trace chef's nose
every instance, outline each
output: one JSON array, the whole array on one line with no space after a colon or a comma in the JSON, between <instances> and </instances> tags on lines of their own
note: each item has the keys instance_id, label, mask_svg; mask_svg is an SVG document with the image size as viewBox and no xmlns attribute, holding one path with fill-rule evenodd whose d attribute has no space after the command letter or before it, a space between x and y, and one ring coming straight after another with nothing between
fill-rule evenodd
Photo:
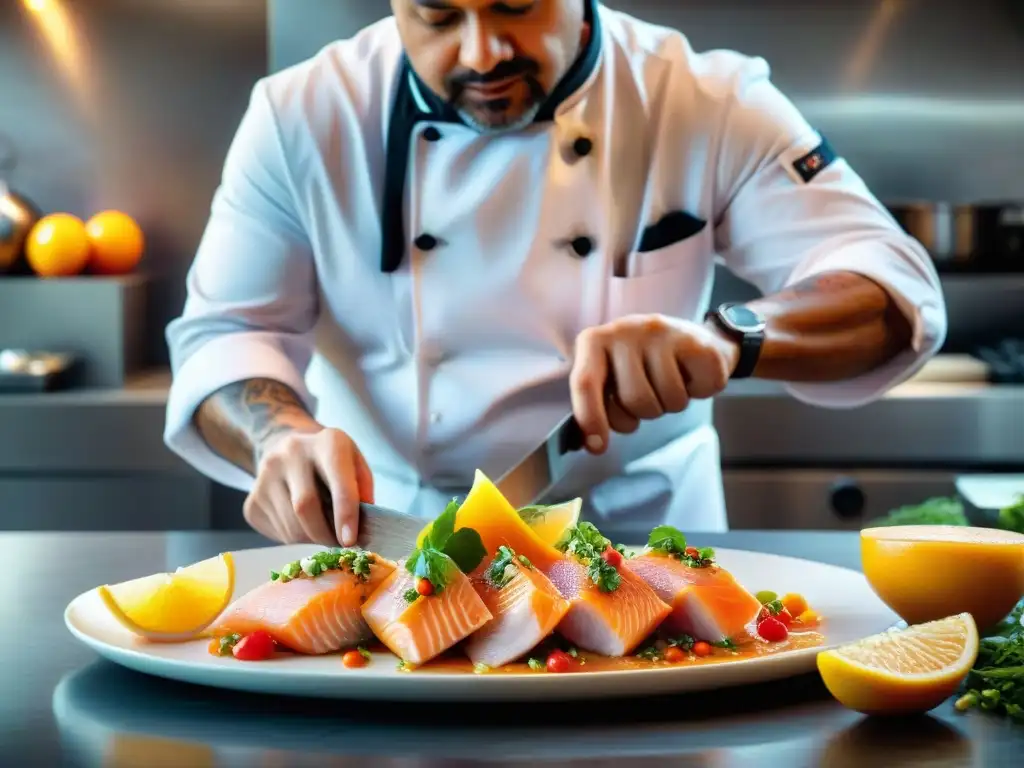
<instances>
[{"instance_id":1,"label":"chef's nose","mask_svg":"<svg viewBox=\"0 0 1024 768\"><path fill-rule=\"evenodd\" d=\"M500 30L485 22L476 14L467 14L467 22L463 26L463 31L460 50L460 65L468 70L482 74L490 72L500 63L512 59L514 52L511 45L501 38Z\"/></svg>"}]
</instances>

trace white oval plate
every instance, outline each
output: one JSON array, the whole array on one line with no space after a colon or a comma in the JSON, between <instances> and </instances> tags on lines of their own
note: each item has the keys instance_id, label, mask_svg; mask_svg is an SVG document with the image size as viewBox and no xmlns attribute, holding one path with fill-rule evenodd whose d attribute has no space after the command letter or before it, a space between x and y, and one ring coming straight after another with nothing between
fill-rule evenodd
<instances>
[{"instance_id":1,"label":"white oval plate","mask_svg":"<svg viewBox=\"0 0 1024 768\"><path fill-rule=\"evenodd\" d=\"M716 549L718 561L752 591L800 592L824 617L825 646L715 664L685 665L640 670L579 672L564 675L530 674L407 673L398 670L394 656L378 653L369 665L360 669L345 669L337 654L321 657L286 656L269 662L247 663L208 654L206 639L176 644L157 644L144 641L121 626L103 605L95 589L76 597L65 610L65 623L73 635L104 657L135 671L201 685L262 693L347 699L497 701L573 699L650 695L695 691L770 681L813 671L819 651L888 629L899 620L879 599L861 574L848 569L800 559L739 550ZM233 553L236 567L236 598L266 579L271 569L321 549L315 546L299 545L244 550Z\"/></svg>"}]
</instances>

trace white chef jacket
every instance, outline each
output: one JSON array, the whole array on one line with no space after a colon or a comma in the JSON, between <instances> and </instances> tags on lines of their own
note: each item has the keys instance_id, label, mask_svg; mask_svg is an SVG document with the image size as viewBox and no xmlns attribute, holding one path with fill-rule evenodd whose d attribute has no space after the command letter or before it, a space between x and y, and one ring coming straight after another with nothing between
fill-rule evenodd
<instances>
[{"instance_id":1,"label":"white chef jacket","mask_svg":"<svg viewBox=\"0 0 1024 768\"><path fill-rule=\"evenodd\" d=\"M922 247L902 231L853 170L772 84L766 61L723 50L696 52L681 33L638 20L593 2L591 44L538 121L515 134L484 135L463 124L411 73L392 17L258 82L226 160L210 219L187 280L187 304L167 330L174 376L167 411L165 443L194 467L224 485L248 491L254 478L210 451L193 426L192 415L204 398L227 384L259 376L279 380L294 389L323 424L346 431L363 451L374 473L377 503L433 517L454 493L466 492L477 467L494 479L541 441L570 409L568 382L576 336L584 329L635 313L657 313L698 321L708 308L716 260L769 294L822 271L846 270L869 276L887 289L913 324L912 349L878 370L843 383L793 384L788 390L799 400L825 407L850 407L869 402L918 369L946 338L945 308L936 272ZM550 499L582 495L592 520L629 515L637 525L665 521L690 532L727 528L718 445L710 401L694 402L686 412L647 422L633 435L614 435L605 456L585 456Z\"/></svg>"}]
</instances>

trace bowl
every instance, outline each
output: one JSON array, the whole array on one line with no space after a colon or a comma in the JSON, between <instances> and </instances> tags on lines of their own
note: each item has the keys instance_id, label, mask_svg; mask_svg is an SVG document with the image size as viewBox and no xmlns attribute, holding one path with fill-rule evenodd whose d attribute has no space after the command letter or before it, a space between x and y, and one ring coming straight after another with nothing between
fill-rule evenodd
<instances>
[{"instance_id":1,"label":"bowl","mask_svg":"<svg viewBox=\"0 0 1024 768\"><path fill-rule=\"evenodd\" d=\"M989 528L954 526L911 525L862 529L860 537L862 568L869 583L879 598L908 624L918 624L965 612L971 614L980 630L995 626L1007 616L1024 594L1024 534Z\"/></svg>"}]
</instances>

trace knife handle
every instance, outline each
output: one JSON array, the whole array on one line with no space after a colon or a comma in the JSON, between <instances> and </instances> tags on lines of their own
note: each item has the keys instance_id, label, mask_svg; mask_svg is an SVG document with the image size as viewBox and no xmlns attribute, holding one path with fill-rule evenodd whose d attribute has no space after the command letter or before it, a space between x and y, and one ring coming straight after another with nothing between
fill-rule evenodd
<instances>
[{"instance_id":1,"label":"knife handle","mask_svg":"<svg viewBox=\"0 0 1024 768\"><path fill-rule=\"evenodd\" d=\"M584 446L585 442L585 436L582 429L574 417L570 416L559 436L559 454L563 455L581 450Z\"/></svg>"}]
</instances>

